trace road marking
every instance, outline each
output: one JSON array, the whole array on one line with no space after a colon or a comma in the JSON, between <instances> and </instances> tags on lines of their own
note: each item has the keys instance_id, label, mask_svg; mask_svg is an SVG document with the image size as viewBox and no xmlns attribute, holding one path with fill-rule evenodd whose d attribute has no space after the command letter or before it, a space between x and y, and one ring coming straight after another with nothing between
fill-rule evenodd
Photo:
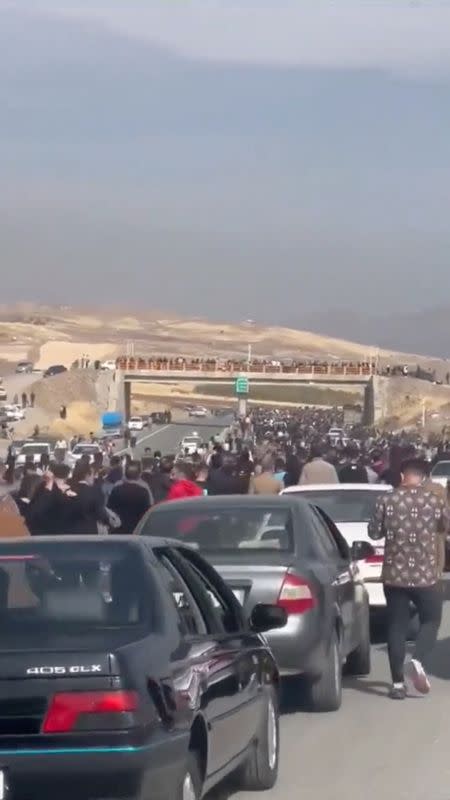
<instances>
[{"instance_id":1,"label":"road marking","mask_svg":"<svg viewBox=\"0 0 450 800\"><path fill-rule=\"evenodd\" d=\"M150 433L138 440L137 439L136 446L137 446L151 438L156 435L166 430L172 426L172 422L171 424L164 425L164 426ZM121 450L114 453L114 455L121 455L130 451L131 447L126 447Z\"/></svg>"}]
</instances>

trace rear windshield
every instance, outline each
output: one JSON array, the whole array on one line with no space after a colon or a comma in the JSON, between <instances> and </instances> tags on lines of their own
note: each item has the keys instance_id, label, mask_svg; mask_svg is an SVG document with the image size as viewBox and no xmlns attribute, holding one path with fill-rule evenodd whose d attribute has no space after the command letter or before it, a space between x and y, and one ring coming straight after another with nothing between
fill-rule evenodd
<instances>
[{"instance_id":1,"label":"rear windshield","mask_svg":"<svg viewBox=\"0 0 450 800\"><path fill-rule=\"evenodd\" d=\"M75 454L94 454L98 452L100 448L96 445L76 445L73 450L74 455Z\"/></svg>"},{"instance_id":2,"label":"rear windshield","mask_svg":"<svg viewBox=\"0 0 450 800\"><path fill-rule=\"evenodd\" d=\"M215 552L219 551L262 550L289 551L293 550L292 516L289 508L239 508L225 507L206 510L171 509L167 505L164 510L149 514L144 524L141 534L161 537L168 537L184 541L202 551Z\"/></svg>"},{"instance_id":3,"label":"rear windshield","mask_svg":"<svg viewBox=\"0 0 450 800\"><path fill-rule=\"evenodd\" d=\"M369 491L335 490L328 491L323 491L303 491L298 493L301 498L320 508L336 523L355 522L368 522L372 515L377 500L380 495L386 492L382 490L378 491L374 490Z\"/></svg>"},{"instance_id":4,"label":"rear windshield","mask_svg":"<svg viewBox=\"0 0 450 800\"><path fill-rule=\"evenodd\" d=\"M46 637L59 633L65 636L134 627L145 623L148 615L148 591L145 571L139 551L125 543L87 543L73 542L44 543L31 541L27 543L0 545L0 647L12 637Z\"/></svg>"},{"instance_id":5,"label":"rear windshield","mask_svg":"<svg viewBox=\"0 0 450 800\"><path fill-rule=\"evenodd\" d=\"M39 454L43 454L48 453L49 449L49 444L43 444L41 445L37 444L33 444L31 445L25 445L22 449L22 454L30 455Z\"/></svg>"},{"instance_id":6,"label":"rear windshield","mask_svg":"<svg viewBox=\"0 0 450 800\"><path fill-rule=\"evenodd\" d=\"M450 462L443 462L436 464L432 471L432 475L437 477L441 476L442 477L450 477Z\"/></svg>"}]
</instances>

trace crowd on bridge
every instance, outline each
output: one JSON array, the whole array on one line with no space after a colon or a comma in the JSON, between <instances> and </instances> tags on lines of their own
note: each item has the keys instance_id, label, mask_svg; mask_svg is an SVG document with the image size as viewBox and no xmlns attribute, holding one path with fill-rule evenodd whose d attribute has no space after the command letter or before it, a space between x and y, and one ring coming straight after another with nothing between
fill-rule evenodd
<instances>
[{"instance_id":1,"label":"crowd on bridge","mask_svg":"<svg viewBox=\"0 0 450 800\"><path fill-rule=\"evenodd\" d=\"M419 365L395 364L382 363L378 360L358 360L288 359L277 360L253 357L246 359L204 358L192 358L181 356L122 356L116 359L116 369L125 371L188 372L223 373L275 374L339 378L348 378L353 379L360 377L367 379L375 375L390 377L398 376L413 377L430 382L442 383L435 370L427 369ZM445 383L450 385L450 371L445 374Z\"/></svg>"}]
</instances>

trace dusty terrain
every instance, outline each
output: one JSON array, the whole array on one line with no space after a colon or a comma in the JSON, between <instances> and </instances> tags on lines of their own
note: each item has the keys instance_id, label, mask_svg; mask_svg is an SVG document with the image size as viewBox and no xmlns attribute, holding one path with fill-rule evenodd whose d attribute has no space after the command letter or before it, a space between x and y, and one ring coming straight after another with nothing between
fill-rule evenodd
<instances>
[{"instance_id":1,"label":"dusty terrain","mask_svg":"<svg viewBox=\"0 0 450 800\"><path fill-rule=\"evenodd\" d=\"M60 362L67 366L86 353L91 359L112 357L133 350L136 355L162 354L238 356L247 357L249 344L255 356L265 357L331 360L335 359L362 360L379 357L381 363L402 364L417 364L441 371L449 367L442 360L378 349L369 344L363 345L302 331L279 327L265 327L249 321L238 324L214 323L201 319L159 318L152 314L130 314L97 310L81 312L70 308L38 308L22 307L8 312L0 307L0 360L15 361L28 356L42 368Z\"/></svg>"},{"instance_id":2,"label":"dusty terrain","mask_svg":"<svg viewBox=\"0 0 450 800\"><path fill-rule=\"evenodd\" d=\"M436 377L444 381L450 370L449 362L429 357L388 351L298 330L276 327L264 327L249 321L240 324L214 323L199 319L181 319L153 313L131 315L122 311L100 311L22 306L12 310L0 307L0 376L12 373L18 360L30 359L39 370L54 364L62 364L69 368L77 360L87 355L91 361L113 358L121 354L148 355L179 355L235 357L247 358L249 345L253 356L269 358L294 358L300 360L379 360L380 365L409 365L411 372L416 366L436 372ZM35 390L37 408L42 410L55 432L66 435L75 431L86 433L97 428L100 415L106 406L98 386L98 376L90 370L70 372L49 380L36 379ZM385 417L395 425L414 424L419 420L425 402L427 422L439 425L447 418L450 392L447 388L420 381L398 379L389 380L389 392L385 400ZM168 405L176 406L191 400L215 405L230 402L229 392L218 392L214 397L195 384L177 384L141 386L134 391L134 411L152 411ZM68 408L67 423L59 421L58 410L63 402ZM292 402L293 397L285 397L285 402ZM339 402L337 398L322 402Z\"/></svg>"}]
</instances>

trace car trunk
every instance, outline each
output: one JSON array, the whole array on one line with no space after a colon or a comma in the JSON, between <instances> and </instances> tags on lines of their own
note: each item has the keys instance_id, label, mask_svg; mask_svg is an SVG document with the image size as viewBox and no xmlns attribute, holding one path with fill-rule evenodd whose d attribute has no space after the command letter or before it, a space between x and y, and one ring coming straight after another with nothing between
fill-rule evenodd
<instances>
[{"instance_id":1,"label":"car trunk","mask_svg":"<svg viewBox=\"0 0 450 800\"><path fill-rule=\"evenodd\" d=\"M53 650L47 652L40 650L6 651L2 648L0 662L0 742L11 737L41 737L42 728L55 693L94 692L111 689L117 682L119 675L118 665L116 659L107 654L96 651L82 653Z\"/></svg>"},{"instance_id":2,"label":"car trunk","mask_svg":"<svg viewBox=\"0 0 450 800\"><path fill-rule=\"evenodd\" d=\"M293 553L287 552L279 552L259 550L238 550L236 554L208 553L207 557L232 590L236 597L248 613L258 603L276 603L280 594L281 588L288 569L292 566L294 557Z\"/></svg>"}]
</instances>

